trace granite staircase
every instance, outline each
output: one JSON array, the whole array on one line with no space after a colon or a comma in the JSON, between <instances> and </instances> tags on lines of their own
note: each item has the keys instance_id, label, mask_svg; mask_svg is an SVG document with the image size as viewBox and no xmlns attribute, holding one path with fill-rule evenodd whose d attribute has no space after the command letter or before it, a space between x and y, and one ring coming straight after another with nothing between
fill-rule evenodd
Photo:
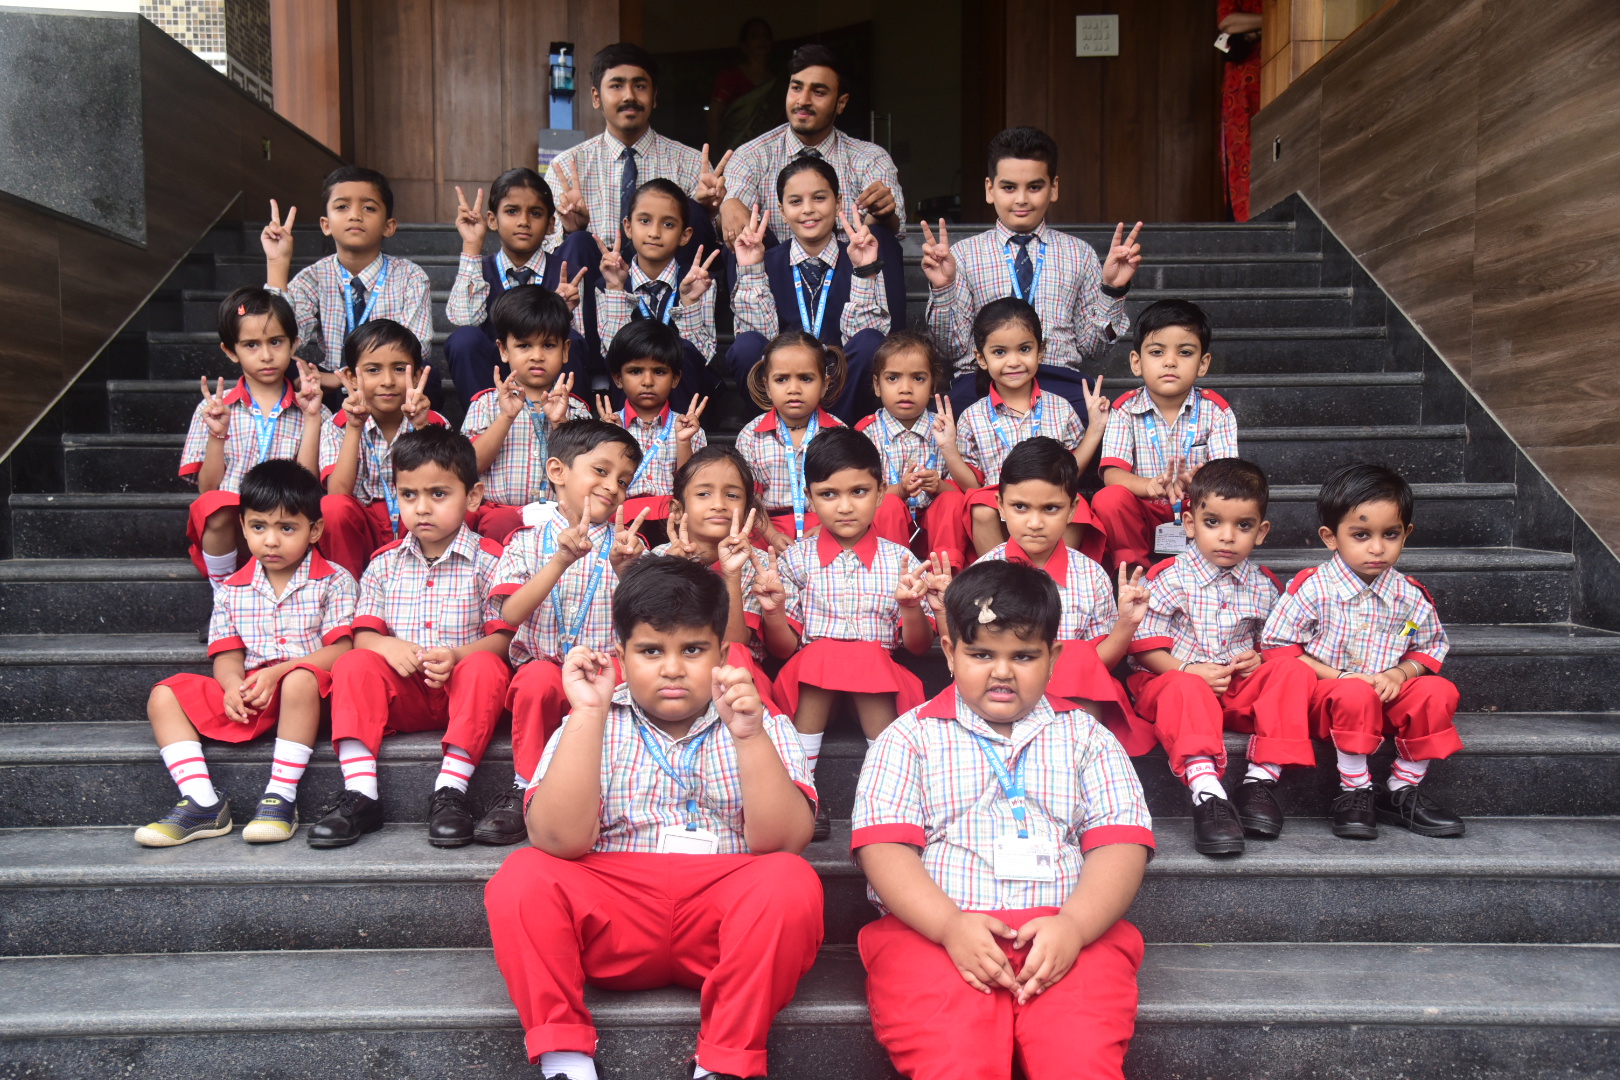
<instances>
[{"instance_id":1,"label":"granite staircase","mask_svg":"<svg viewBox=\"0 0 1620 1080\"><path fill-rule=\"evenodd\" d=\"M1374 844L1334 840L1323 819L1335 785L1331 768L1284 777L1288 829L1235 861L1204 858L1191 849L1187 802L1157 752L1138 761L1161 845L1131 915L1150 943L1141 976L1141 1013L1127 1071L1140 1079L1279 1077L1569 1078L1620 1074L1620 567L1302 203L1257 224L1150 226L1131 309L1166 295L1197 299L1218 327L1208 380L1238 410L1244 451L1272 476L1274 531L1260 557L1281 575L1322 560L1313 515L1314 482L1343 460L1387 460L1416 484L1418 532L1401 566L1431 588L1454 639L1447 673L1461 688L1464 752L1434 770L1433 793L1469 818L1466 838L1432 841L1387 828ZM255 229L234 227L210 235L9 461L10 499L0 523L0 1077L535 1077L490 952L480 892L508 849L430 849L420 824L439 755L433 735L395 737L382 750L382 790L389 826L350 849L315 852L302 841L252 848L235 836L167 850L138 849L129 835L175 799L143 715L149 685L176 670L204 671L208 589L181 555L187 489L173 474L198 375L230 374L211 327L224 291L262 279ZM890 1077L870 1032L854 935L873 915L847 852L850 807L864 747L852 723L829 735L819 784L839 820L832 839L806 852L826 884L826 949L772 1034L773 1077ZM604 1077L685 1077L698 1014L695 994L593 994ZM455 272L456 234L446 226L403 226L389 248L426 266L441 306ZM269 746L209 747L214 777L247 811L265 778ZM300 790L305 819L341 780L329 746L320 747ZM504 734L473 781L474 796L492 798L511 774ZM1107 359L1108 388L1130 387L1125 348ZM923 299L914 237L908 243L914 319ZM919 661L931 689L944 682L938 655ZM320 236L300 230L300 257L320 255ZM1072 230L1101 246L1110 229L1079 225ZM714 418L722 433L742 415L736 407Z\"/></svg>"}]
</instances>

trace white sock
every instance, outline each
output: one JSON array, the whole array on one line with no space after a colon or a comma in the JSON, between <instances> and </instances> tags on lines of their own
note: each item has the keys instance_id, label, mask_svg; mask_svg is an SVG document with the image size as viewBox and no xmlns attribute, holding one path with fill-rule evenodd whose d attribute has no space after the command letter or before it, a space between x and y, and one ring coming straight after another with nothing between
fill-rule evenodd
<instances>
[{"instance_id":1,"label":"white sock","mask_svg":"<svg viewBox=\"0 0 1620 1080\"><path fill-rule=\"evenodd\" d=\"M217 590L226 578L236 571L238 564L238 553L234 550L228 553L220 555L213 555L203 551L202 556L208 579L212 587Z\"/></svg>"},{"instance_id":2,"label":"white sock","mask_svg":"<svg viewBox=\"0 0 1620 1080\"><path fill-rule=\"evenodd\" d=\"M825 733L809 733L799 732L798 736L806 756L811 777L814 778Z\"/></svg>"},{"instance_id":3,"label":"white sock","mask_svg":"<svg viewBox=\"0 0 1620 1080\"><path fill-rule=\"evenodd\" d=\"M1251 761L1248 765L1245 775L1245 781L1278 781L1281 774L1281 765L1256 762Z\"/></svg>"},{"instance_id":4,"label":"white sock","mask_svg":"<svg viewBox=\"0 0 1620 1080\"><path fill-rule=\"evenodd\" d=\"M434 784L434 789L449 787L463 792L467 791L469 782L477 763L469 752L461 747L450 744L446 746L439 773Z\"/></svg>"},{"instance_id":5,"label":"white sock","mask_svg":"<svg viewBox=\"0 0 1620 1080\"><path fill-rule=\"evenodd\" d=\"M599 1080L592 1056L580 1052L568 1051L549 1051L540 1054L540 1076L546 1080L559 1075L565 1076L572 1080Z\"/></svg>"},{"instance_id":6,"label":"white sock","mask_svg":"<svg viewBox=\"0 0 1620 1080\"><path fill-rule=\"evenodd\" d=\"M275 742L270 780L265 790L266 794L276 794L287 800L295 799L297 786L307 767L314 748L278 737Z\"/></svg>"},{"instance_id":7,"label":"white sock","mask_svg":"<svg viewBox=\"0 0 1620 1080\"><path fill-rule=\"evenodd\" d=\"M514 778L514 786L525 790L530 786L531 780L519 773L515 773Z\"/></svg>"},{"instance_id":8,"label":"white sock","mask_svg":"<svg viewBox=\"0 0 1620 1080\"><path fill-rule=\"evenodd\" d=\"M875 746L876 740L869 738L865 740L866 742L866 746L869 751Z\"/></svg>"},{"instance_id":9,"label":"white sock","mask_svg":"<svg viewBox=\"0 0 1620 1080\"><path fill-rule=\"evenodd\" d=\"M1227 795L1219 779L1214 761L1206 757L1189 758L1184 773L1184 781L1192 793L1196 802L1201 802L1211 797L1225 799Z\"/></svg>"},{"instance_id":10,"label":"white sock","mask_svg":"<svg viewBox=\"0 0 1620 1080\"><path fill-rule=\"evenodd\" d=\"M1398 756L1393 763L1387 787L1392 791L1419 784L1423 779L1431 762L1430 760L1412 761Z\"/></svg>"},{"instance_id":11,"label":"white sock","mask_svg":"<svg viewBox=\"0 0 1620 1080\"><path fill-rule=\"evenodd\" d=\"M209 806L217 803L218 797L212 784L200 741L179 741L160 748L160 754L172 778L176 783L182 796L190 799L199 806Z\"/></svg>"},{"instance_id":12,"label":"white sock","mask_svg":"<svg viewBox=\"0 0 1620 1080\"><path fill-rule=\"evenodd\" d=\"M1347 753L1341 750L1336 750L1338 771L1339 771L1341 788L1345 790L1354 790L1371 786L1371 779L1367 767L1367 755Z\"/></svg>"},{"instance_id":13,"label":"white sock","mask_svg":"<svg viewBox=\"0 0 1620 1080\"><path fill-rule=\"evenodd\" d=\"M695 1062L693 1076L694 1080L701 1080L705 1077L714 1075L712 1071Z\"/></svg>"},{"instance_id":14,"label":"white sock","mask_svg":"<svg viewBox=\"0 0 1620 1080\"><path fill-rule=\"evenodd\" d=\"M346 789L359 792L372 799L378 799L378 789L375 757L360 740L349 738L337 739L336 750Z\"/></svg>"}]
</instances>

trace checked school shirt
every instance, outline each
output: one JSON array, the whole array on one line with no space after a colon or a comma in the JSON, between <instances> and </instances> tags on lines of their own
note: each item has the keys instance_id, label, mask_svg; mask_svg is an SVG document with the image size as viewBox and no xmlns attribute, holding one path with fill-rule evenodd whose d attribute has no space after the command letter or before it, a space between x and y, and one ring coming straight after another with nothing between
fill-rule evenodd
<instances>
[{"instance_id":1,"label":"checked school shirt","mask_svg":"<svg viewBox=\"0 0 1620 1080\"><path fill-rule=\"evenodd\" d=\"M1059 395L1042 393L1037 382L1033 387L1030 411L1021 417L1005 404L997 388L992 384L988 396L975 401L957 420L958 447L965 463L983 478L983 486L997 485L1002 464L1014 446L1026 439L1042 435L1054 438L1071 451L1079 445L1084 433L1083 422L1071 404Z\"/></svg>"},{"instance_id":2,"label":"checked school shirt","mask_svg":"<svg viewBox=\"0 0 1620 1080\"><path fill-rule=\"evenodd\" d=\"M934 413L927 410L908 427L884 408L857 422L854 429L864 434L877 448L882 459L886 485L900 483L907 469L915 466L925 470L942 470L942 464L932 429ZM935 496L924 490L919 490L914 509L920 510L931 504Z\"/></svg>"},{"instance_id":3,"label":"checked school shirt","mask_svg":"<svg viewBox=\"0 0 1620 1080\"><path fill-rule=\"evenodd\" d=\"M756 480L756 490L767 509L779 512L793 506L793 469L789 460L797 459L800 480L802 485L803 465L808 442L804 441L794 449L785 425L780 425L777 411L773 408L744 426L736 437L734 446L751 468ZM844 426L841 421L819 407L816 414L819 430ZM806 492L805 503L808 513L808 496Z\"/></svg>"},{"instance_id":4,"label":"checked school shirt","mask_svg":"<svg viewBox=\"0 0 1620 1080\"><path fill-rule=\"evenodd\" d=\"M224 446L224 470L219 485L221 491L237 493L247 472L262 461L278 458L297 460L303 437L304 415L297 406L294 386L286 382L282 397L272 412L274 416L267 452L261 453L258 439L259 423L254 414L255 404L243 378L238 378L237 385L222 398L229 411L228 437ZM200 401L193 414L183 446L179 474L183 480L196 484L211 436L203 417L206 402ZM323 407L321 415L323 430L332 414Z\"/></svg>"},{"instance_id":5,"label":"checked school shirt","mask_svg":"<svg viewBox=\"0 0 1620 1080\"><path fill-rule=\"evenodd\" d=\"M410 641L425 647L459 648L498 631L515 631L515 627L489 614L489 601L503 549L499 542L479 536L463 525L444 553L430 565L413 533L378 550L361 578L353 626L355 630L368 630Z\"/></svg>"},{"instance_id":6,"label":"checked school shirt","mask_svg":"<svg viewBox=\"0 0 1620 1080\"><path fill-rule=\"evenodd\" d=\"M318 341L321 353L317 363L320 368L333 373L342 367L343 342L352 328L353 316L343 287L346 274L335 254L320 259L294 276L285 290L268 290L285 296L294 310L300 342ZM365 287L370 319L390 319L402 324L418 338L424 364L430 363L433 338L431 288L427 273L413 262L396 256L381 255L356 276ZM376 290L379 278L383 283L380 291ZM376 303L372 306L369 299L375 294Z\"/></svg>"},{"instance_id":7,"label":"checked school shirt","mask_svg":"<svg viewBox=\"0 0 1620 1080\"><path fill-rule=\"evenodd\" d=\"M902 716L880 736L862 768L854 807L852 850L876 843L904 843L918 848L929 875L963 911L1021 910L1037 907L1061 907L1078 883L1084 852L1122 842L1154 848L1151 819L1135 771L1119 742L1094 718L1064 699L1048 696L1013 726L1011 738L999 734L962 702L954 684L932 700ZM1016 835L1014 813L978 738L987 739L1013 772L1021 759L1025 772L1027 822L1031 837L1052 841L1058 857L1054 882L997 881L992 867L995 838ZM868 898L887 914L875 890L868 886Z\"/></svg>"},{"instance_id":8,"label":"checked school shirt","mask_svg":"<svg viewBox=\"0 0 1620 1080\"><path fill-rule=\"evenodd\" d=\"M658 443L671 418L672 409L666 402L659 416L651 421L643 421L628 403L618 414L618 420L636 439L643 452L643 463L638 468L629 497L672 495L679 446L674 427L669 427L667 437ZM691 452L695 454L707 446L707 436L700 426L691 439Z\"/></svg>"},{"instance_id":9,"label":"checked school shirt","mask_svg":"<svg viewBox=\"0 0 1620 1080\"><path fill-rule=\"evenodd\" d=\"M781 332L776 296L771 291L769 276L762 262L738 267L738 282L732 297L735 333L739 334L750 331L758 332L769 340ZM851 275L849 295L839 319L840 341L847 342L865 328L887 333L891 322L882 276L864 277ZM790 242L789 266L796 267L812 258L821 258L824 265L836 265L845 245L831 241L819 256L810 256L795 237ZM819 301L819 292L814 301L806 294L805 302L813 320ZM831 283L823 278L822 290L831 288Z\"/></svg>"},{"instance_id":10,"label":"checked school shirt","mask_svg":"<svg viewBox=\"0 0 1620 1080\"><path fill-rule=\"evenodd\" d=\"M446 318L453 326L481 325L487 319L490 285L483 277L482 256L472 256L462 253L459 258L457 274L447 299ZM542 250L535 252L525 264L518 266L512 263L502 248L495 256L497 273L510 289L520 283L514 272L525 269L533 270L532 284L542 284L547 267L547 253Z\"/></svg>"},{"instance_id":11,"label":"checked school shirt","mask_svg":"<svg viewBox=\"0 0 1620 1080\"><path fill-rule=\"evenodd\" d=\"M487 499L502 505L519 506L546 498L550 486L545 473L546 455L542 453L531 416L536 416L549 446L549 436L552 426L539 403L534 403L533 411L526 405L512 421L498 454L481 477ZM475 442L500 414L498 387L477 393L469 404L462 427L462 432ZM592 418L591 410L578 397L570 396L567 420Z\"/></svg>"},{"instance_id":12,"label":"checked school shirt","mask_svg":"<svg viewBox=\"0 0 1620 1080\"><path fill-rule=\"evenodd\" d=\"M750 208L757 204L765 222L780 240L790 235L776 195L777 178L783 168L801 154L815 154L833 165L843 199L853 214L854 201L873 181L880 181L892 191L900 227L897 234L903 238L906 204L895 165L887 150L878 144L857 139L834 127L817 147L806 147L786 122L734 150L725 174L728 195ZM842 237L842 224L835 226Z\"/></svg>"},{"instance_id":13,"label":"checked school shirt","mask_svg":"<svg viewBox=\"0 0 1620 1080\"><path fill-rule=\"evenodd\" d=\"M561 637L586 611L575 644L597 650L612 651L617 641L611 619L611 598L618 581L610 558L601 558L601 577L586 609L590 580L596 573L599 557L606 553L614 540L611 521L590 527L591 553L570 565L527 621L518 627L508 653L513 667L537 658L562 663ZM505 623L501 613L505 600L542 569L557 550L555 537L565 526L555 519L540 528L522 527L511 535L498 565L489 598L488 621Z\"/></svg>"},{"instance_id":14,"label":"checked school shirt","mask_svg":"<svg viewBox=\"0 0 1620 1080\"><path fill-rule=\"evenodd\" d=\"M621 187L627 147L614 135L606 131L558 154L544 175L557 203L562 203L565 173L576 181L585 199L589 215L588 230L611 246L621 227ZM690 196L696 189L701 171L701 151L660 135L650 128L630 147L636 156L638 186L658 177L671 180ZM547 250L555 250L564 236L559 216L546 243ZM730 164L725 178L730 179Z\"/></svg>"},{"instance_id":15,"label":"checked school shirt","mask_svg":"<svg viewBox=\"0 0 1620 1080\"><path fill-rule=\"evenodd\" d=\"M598 836L592 852L656 852L660 828L686 825L687 788L663 771L648 752L636 728L643 725L677 771L694 770L699 778L697 824L719 836L718 854L748 854L743 815L743 796L734 743L712 702L683 738L676 740L646 720L625 684L615 690L604 727L600 777L601 805ZM798 736L787 716L766 712L764 727L792 781L814 805L818 798ZM560 739L571 720L567 718L548 741L530 790L546 775ZM701 740L689 767L690 746Z\"/></svg>"},{"instance_id":16,"label":"checked school shirt","mask_svg":"<svg viewBox=\"0 0 1620 1080\"><path fill-rule=\"evenodd\" d=\"M1117 398L1104 432L1098 469L1117 467L1144 477L1163 476L1169 456L1185 458L1189 467L1197 468L1211 460L1238 456L1236 418L1228 402L1214 392L1195 387L1188 394L1168 435L1155 405L1145 386ZM1196 394L1200 396L1196 431L1191 429Z\"/></svg>"},{"instance_id":17,"label":"checked school shirt","mask_svg":"<svg viewBox=\"0 0 1620 1080\"><path fill-rule=\"evenodd\" d=\"M391 457L392 444L382 432L374 417L368 415L362 428L355 480L352 496L363 504L387 499L394 491L393 469ZM319 461L321 482L326 483L336 466L349 421L349 413L340 412L328 423L322 425ZM448 421L438 413L430 411L423 422L428 425L448 426ZM403 416L395 437L416 430L415 424Z\"/></svg>"},{"instance_id":18,"label":"checked school shirt","mask_svg":"<svg viewBox=\"0 0 1620 1080\"><path fill-rule=\"evenodd\" d=\"M1066 544L1059 543L1040 567L1057 584L1062 598L1062 617L1057 636L1058 641L1086 640L1095 643L1109 636L1118 618L1117 600L1113 583L1097 563ZM995 560L1035 565L1015 540L1009 540L981 556L976 562Z\"/></svg>"},{"instance_id":19,"label":"checked school shirt","mask_svg":"<svg viewBox=\"0 0 1620 1080\"><path fill-rule=\"evenodd\" d=\"M301 658L351 635L357 590L353 577L344 569L329 563L313 548L299 565L279 598L257 558L227 578L216 594L208 631L210 657L232 650L245 650L244 667L249 673L268 664Z\"/></svg>"},{"instance_id":20,"label":"checked school shirt","mask_svg":"<svg viewBox=\"0 0 1620 1080\"><path fill-rule=\"evenodd\" d=\"M1437 674L1449 650L1449 641L1428 592L1413 579L1390 568L1368 585L1335 554L1327 563L1300 571L1290 582L1264 626L1261 646L1267 657L1307 654L1334 668L1372 674L1385 670L1408 658Z\"/></svg>"},{"instance_id":21,"label":"checked school shirt","mask_svg":"<svg viewBox=\"0 0 1620 1080\"><path fill-rule=\"evenodd\" d=\"M798 541L779 557L778 568L786 595L785 615L800 631L801 645L823 638L876 643L886 649L902 644L902 612L893 595L904 569L912 569L919 562L908 549L880 537L871 528L853 549L847 549L825 528L817 536Z\"/></svg>"},{"instance_id":22,"label":"checked school shirt","mask_svg":"<svg viewBox=\"0 0 1620 1080\"><path fill-rule=\"evenodd\" d=\"M1130 646L1131 654L1166 648L1181 662L1225 664L1240 653L1260 647L1262 631L1281 591L1282 585L1268 569L1248 559L1230 568L1217 567L1193 547L1152 567L1145 576L1150 599L1147 613ZM1133 669L1145 670L1133 662Z\"/></svg>"},{"instance_id":23,"label":"checked school shirt","mask_svg":"<svg viewBox=\"0 0 1620 1080\"><path fill-rule=\"evenodd\" d=\"M664 319L666 315L680 337L695 348L706 361L715 354L717 341L714 312L714 286L707 288L695 305L683 304L678 296L683 268L672 259L654 280L645 273L636 259L631 258L626 290L596 290L597 330L605 351L613 339L640 311L639 301L644 301L649 310L654 307L651 298L639 292L640 288L656 280L669 286L652 317Z\"/></svg>"},{"instance_id":24,"label":"checked school shirt","mask_svg":"<svg viewBox=\"0 0 1620 1080\"><path fill-rule=\"evenodd\" d=\"M1101 294L1101 263L1095 250L1086 241L1051 228L1044 221L1036 230L1028 254L1039 270L1030 299L1040 318L1045 347L1042 362L1078 369L1099 358L1112 342L1125 335L1129 327L1123 298L1111 298ZM1010 239L1014 232L998 221L994 227L950 246L958 268L955 282L943 289L931 289L925 315L926 323L959 375L975 369L972 323L977 312L993 300L1015 295L1008 255L1019 254Z\"/></svg>"}]
</instances>

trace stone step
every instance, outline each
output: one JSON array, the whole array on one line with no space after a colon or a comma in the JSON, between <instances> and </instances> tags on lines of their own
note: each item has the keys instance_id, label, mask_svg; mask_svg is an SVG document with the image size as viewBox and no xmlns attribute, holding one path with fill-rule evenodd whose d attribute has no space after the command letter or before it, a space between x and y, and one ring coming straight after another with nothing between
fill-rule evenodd
<instances>
[{"instance_id":1,"label":"stone step","mask_svg":"<svg viewBox=\"0 0 1620 1080\"><path fill-rule=\"evenodd\" d=\"M1375 460L1395 468L1411 483L1435 483L1462 480L1469 429L1463 424L1404 425L1248 427L1239 429L1239 455L1263 467L1271 483L1286 484L1319 482L1322 477L1344 464Z\"/></svg>"},{"instance_id":2,"label":"stone step","mask_svg":"<svg viewBox=\"0 0 1620 1080\"><path fill-rule=\"evenodd\" d=\"M1210 1080L1257 1076L1253 1063L1287 1053L1287 1075L1558 1076L1601 1076L1620 1021L1620 949L1593 945L1230 944L1150 944L1139 975L1140 1007L1126 1069L1131 1076L1195 1075ZM383 1061L392 1080L424 1080L467 1072L501 1078L533 1076L505 987L488 950L352 950L0 959L0 1035L19 1074L71 1080L105 1076L110 1054L149 1080L193 1078L200 1056L220 1080L263 1076L270 1059L281 1076L372 1074ZM872 1080L894 1076L870 1032L860 960L851 946L826 947L771 1030L771 1077L794 1080L831 1075ZM585 991L601 1040L596 1054L605 1079L677 1076L689 1068L699 1011L696 991L669 988L642 992ZM197 1011L206 993L208 1021L199 1026Z\"/></svg>"},{"instance_id":3,"label":"stone step","mask_svg":"<svg viewBox=\"0 0 1620 1080\"><path fill-rule=\"evenodd\" d=\"M207 624L212 607L211 590L193 565L186 559L16 559L0 561L0 616L9 632L17 634L137 633L194 633Z\"/></svg>"},{"instance_id":4,"label":"stone step","mask_svg":"<svg viewBox=\"0 0 1620 1080\"><path fill-rule=\"evenodd\" d=\"M197 487L179 475L178 470L184 439L184 420L180 431L162 433L102 434L67 433L61 437L64 494L110 493L195 493Z\"/></svg>"},{"instance_id":5,"label":"stone step","mask_svg":"<svg viewBox=\"0 0 1620 1080\"><path fill-rule=\"evenodd\" d=\"M1413 541L1423 547L1483 545L1510 546L1514 536L1516 487L1510 483L1413 484L1416 499L1414 517L1418 527ZM1310 547L1319 544L1316 505L1319 484L1271 484L1268 516L1272 523L1268 546Z\"/></svg>"}]
</instances>

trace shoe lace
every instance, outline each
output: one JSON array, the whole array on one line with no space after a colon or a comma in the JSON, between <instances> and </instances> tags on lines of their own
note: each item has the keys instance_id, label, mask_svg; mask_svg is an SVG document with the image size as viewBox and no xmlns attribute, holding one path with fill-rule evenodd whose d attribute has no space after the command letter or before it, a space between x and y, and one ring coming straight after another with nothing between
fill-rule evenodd
<instances>
[{"instance_id":1,"label":"shoe lace","mask_svg":"<svg viewBox=\"0 0 1620 1080\"><path fill-rule=\"evenodd\" d=\"M1236 821L1235 809L1229 800L1213 797L1201 801L1200 806L1206 816L1216 821L1225 820Z\"/></svg>"},{"instance_id":2,"label":"shoe lace","mask_svg":"<svg viewBox=\"0 0 1620 1080\"><path fill-rule=\"evenodd\" d=\"M513 785L497 796L485 809L485 815L500 810L512 810L520 808L525 792L523 788Z\"/></svg>"},{"instance_id":3,"label":"shoe lace","mask_svg":"<svg viewBox=\"0 0 1620 1080\"><path fill-rule=\"evenodd\" d=\"M1373 805L1373 789L1368 787L1344 791L1331 803L1331 810L1335 813L1345 810L1367 810Z\"/></svg>"},{"instance_id":4,"label":"shoe lace","mask_svg":"<svg viewBox=\"0 0 1620 1080\"><path fill-rule=\"evenodd\" d=\"M1393 792L1391 801L1403 820L1413 821L1420 810L1435 810L1439 805L1432 799L1417 785L1410 785L1407 787Z\"/></svg>"},{"instance_id":5,"label":"shoe lace","mask_svg":"<svg viewBox=\"0 0 1620 1080\"><path fill-rule=\"evenodd\" d=\"M358 800L367 797L361 792L344 788L335 795L329 798L326 805L319 811L322 817L339 812L346 814L352 813L356 809Z\"/></svg>"},{"instance_id":6,"label":"shoe lace","mask_svg":"<svg viewBox=\"0 0 1620 1080\"><path fill-rule=\"evenodd\" d=\"M448 807L453 809L466 810L467 806L466 794L452 787L443 787L435 790L431 796L429 809L430 815Z\"/></svg>"}]
</instances>

